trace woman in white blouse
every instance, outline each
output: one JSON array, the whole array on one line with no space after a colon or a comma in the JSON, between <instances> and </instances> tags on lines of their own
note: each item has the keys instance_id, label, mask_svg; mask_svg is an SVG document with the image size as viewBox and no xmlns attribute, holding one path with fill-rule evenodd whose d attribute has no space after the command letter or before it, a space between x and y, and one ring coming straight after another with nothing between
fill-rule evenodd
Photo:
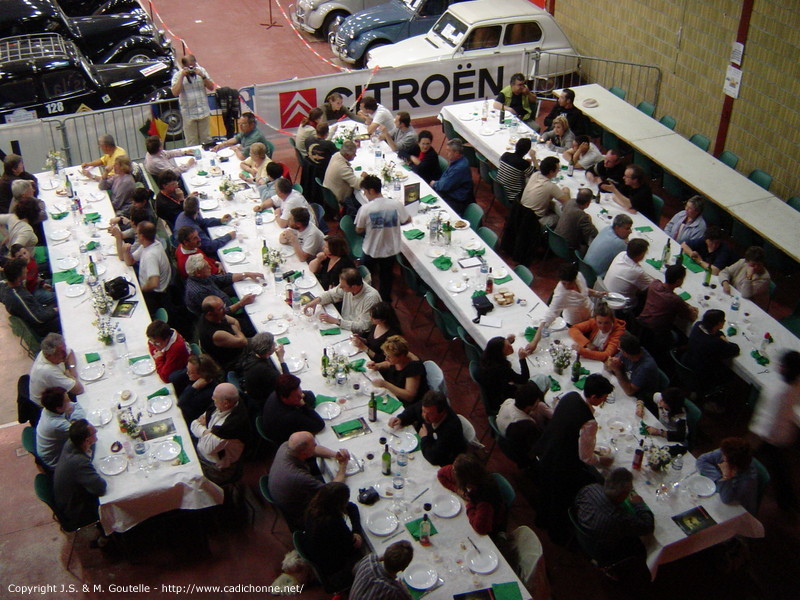
<instances>
[{"instance_id":1,"label":"woman in white blouse","mask_svg":"<svg viewBox=\"0 0 800 600\"><path fill-rule=\"evenodd\" d=\"M583 275L579 273L577 265L570 263L564 263L559 270L559 282L555 289L551 303L543 324L550 325L558 316L562 316L568 324L574 324L582 322L592 317L593 305L591 298L606 296L607 292L599 292L588 287Z\"/></svg>"}]
</instances>

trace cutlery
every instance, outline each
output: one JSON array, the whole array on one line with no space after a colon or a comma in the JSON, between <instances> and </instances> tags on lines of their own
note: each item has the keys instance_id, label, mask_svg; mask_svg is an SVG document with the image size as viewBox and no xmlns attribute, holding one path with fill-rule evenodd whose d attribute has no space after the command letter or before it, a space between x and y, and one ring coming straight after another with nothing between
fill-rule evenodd
<instances>
[{"instance_id":1,"label":"cutlery","mask_svg":"<svg viewBox=\"0 0 800 600\"><path fill-rule=\"evenodd\" d=\"M535 310L541 303L542 302L537 302L528 312L527 314L529 314Z\"/></svg>"},{"instance_id":2,"label":"cutlery","mask_svg":"<svg viewBox=\"0 0 800 600\"><path fill-rule=\"evenodd\" d=\"M398 435L394 432L390 430L388 430L384 428L383 431L388 434L396 438L400 439L400 436Z\"/></svg>"},{"instance_id":3,"label":"cutlery","mask_svg":"<svg viewBox=\"0 0 800 600\"><path fill-rule=\"evenodd\" d=\"M478 554L482 554L480 550L469 536L467 538L470 543L474 549L475 549Z\"/></svg>"},{"instance_id":4,"label":"cutlery","mask_svg":"<svg viewBox=\"0 0 800 600\"><path fill-rule=\"evenodd\" d=\"M414 497L411 502L413 503L414 502L427 492L428 492L430 488L428 488L430 487L426 488Z\"/></svg>"},{"instance_id":5,"label":"cutlery","mask_svg":"<svg viewBox=\"0 0 800 600\"><path fill-rule=\"evenodd\" d=\"M391 535L383 539L382 541L385 542L392 539L397 536L404 532L404 531L403 527Z\"/></svg>"}]
</instances>

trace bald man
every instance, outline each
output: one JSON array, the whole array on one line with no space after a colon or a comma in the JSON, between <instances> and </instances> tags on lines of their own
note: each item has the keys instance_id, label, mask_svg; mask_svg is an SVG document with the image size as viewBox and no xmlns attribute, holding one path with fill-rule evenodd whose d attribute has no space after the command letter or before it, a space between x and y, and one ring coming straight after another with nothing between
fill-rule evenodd
<instances>
[{"instance_id":1,"label":"bald man","mask_svg":"<svg viewBox=\"0 0 800 600\"><path fill-rule=\"evenodd\" d=\"M212 397L214 406L191 423L191 432L197 439L197 450L204 472L209 479L221 485L231 480L236 474L236 467L248 441L250 429L246 407L240 401L237 388L229 383L221 383L215 387Z\"/></svg>"},{"instance_id":2,"label":"bald man","mask_svg":"<svg viewBox=\"0 0 800 600\"><path fill-rule=\"evenodd\" d=\"M339 465L333 481L344 482L346 475L346 467L351 455L347 450L341 449L337 452L322 446L317 445L314 436L309 432L303 431L292 434L279 448L272 463L269 475L269 490L276 503L281 509L288 523L292 529L302 528L305 507L311 499L324 484L315 459L319 457L326 458L334 458Z\"/></svg>"}]
</instances>

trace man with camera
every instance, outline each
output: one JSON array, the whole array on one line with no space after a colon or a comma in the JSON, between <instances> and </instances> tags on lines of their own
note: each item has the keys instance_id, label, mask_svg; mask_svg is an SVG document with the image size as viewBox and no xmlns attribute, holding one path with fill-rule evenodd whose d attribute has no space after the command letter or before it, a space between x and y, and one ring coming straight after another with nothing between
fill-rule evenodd
<instances>
[{"instance_id":1,"label":"man with camera","mask_svg":"<svg viewBox=\"0 0 800 600\"><path fill-rule=\"evenodd\" d=\"M199 145L210 138L210 111L208 103L206 90L213 91L216 86L203 68L198 65L195 56L190 53L181 58L182 69L173 76L171 90L173 95L179 99L180 109L183 120L183 129L187 146Z\"/></svg>"}]
</instances>

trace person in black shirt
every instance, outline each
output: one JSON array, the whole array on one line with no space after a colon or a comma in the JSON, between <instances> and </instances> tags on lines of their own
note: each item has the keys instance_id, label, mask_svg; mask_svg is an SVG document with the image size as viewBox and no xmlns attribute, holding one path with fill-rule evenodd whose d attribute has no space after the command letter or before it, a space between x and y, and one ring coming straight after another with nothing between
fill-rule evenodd
<instances>
[{"instance_id":1,"label":"person in black shirt","mask_svg":"<svg viewBox=\"0 0 800 600\"><path fill-rule=\"evenodd\" d=\"M600 186L602 190L613 193L615 202L633 214L639 212L659 227L652 192L647 181L647 177L643 169L638 165L632 164L625 169L623 177L623 184L619 186L610 182Z\"/></svg>"},{"instance_id":2,"label":"person in black shirt","mask_svg":"<svg viewBox=\"0 0 800 600\"><path fill-rule=\"evenodd\" d=\"M431 132L427 130L422 130L418 136L418 145L410 152L409 161L412 166L412 171L418 175L426 182L438 180L441 176L442 172L437 152L433 149L432 144L433 136Z\"/></svg>"},{"instance_id":3,"label":"person in black shirt","mask_svg":"<svg viewBox=\"0 0 800 600\"><path fill-rule=\"evenodd\" d=\"M355 264L350 257L349 247L345 238L340 235L327 235L325 239L322 252L318 253L316 257L309 262L309 269L315 276L324 290L332 289L339 285L340 276L343 269L355 268Z\"/></svg>"},{"instance_id":4,"label":"person in black shirt","mask_svg":"<svg viewBox=\"0 0 800 600\"><path fill-rule=\"evenodd\" d=\"M446 397L443 393L430 390L426 393L421 402L405 410L397 417L392 417L387 424L394 429L412 424L419 436L422 454L431 465L440 466L452 464L456 457L467 449L467 444L459 417L450 407Z\"/></svg>"},{"instance_id":5,"label":"person in black shirt","mask_svg":"<svg viewBox=\"0 0 800 600\"><path fill-rule=\"evenodd\" d=\"M301 431L307 431L313 434L320 432L325 426L324 421L320 415L314 411L315 399L312 394L306 399L307 393L301 390L301 380L294 375L283 373L275 381L275 390L266 401L262 415L264 433L277 445L287 441L292 434Z\"/></svg>"},{"instance_id":6,"label":"person in black shirt","mask_svg":"<svg viewBox=\"0 0 800 600\"><path fill-rule=\"evenodd\" d=\"M599 185L611 183L621 184L623 180L625 169L624 163L622 164L620 155L618 151L614 149L609 149L601 162L597 163L585 171L587 180L591 183L595 183Z\"/></svg>"},{"instance_id":7,"label":"person in black shirt","mask_svg":"<svg viewBox=\"0 0 800 600\"><path fill-rule=\"evenodd\" d=\"M11 185L15 179L23 179L31 181L33 185L33 195L38 198L38 183L35 176L25 171L25 169L22 157L16 154L8 154L3 160L3 165L4 169L3 174L0 178L0 214L5 214L9 212L12 196Z\"/></svg>"},{"instance_id":8,"label":"person in black shirt","mask_svg":"<svg viewBox=\"0 0 800 600\"><path fill-rule=\"evenodd\" d=\"M714 275L719 274L720 271L734 262L734 257L730 248L723 239L722 231L720 227L715 225L711 225L706 230L704 239L681 243L682 251L689 256L699 265L705 269L710 267Z\"/></svg>"},{"instance_id":9,"label":"person in black shirt","mask_svg":"<svg viewBox=\"0 0 800 600\"><path fill-rule=\"evenodd\" d=\"M158 177L157 181L159 188L159 192L156 197L156 213L158 217L164 219L173 231L177 217L183 212L183 203L185 199L183 191L179 185L179 177L173 170L165 170Z\"/></svg>"},{"instance_id":10,"label":"person in black shirt","mask_svg":"<svg viewBox=\"0 0 800 600\"><path fill-rule=\"evenodd\" d=\"M529 368L526 359L530 354L525 347L520 348L518 353L520 372L514 371L507 357L511 356L514 352L513 347L514 335L506 337L495 337L489 340L481 357L479 369L479 380L486 404L486 410L489 415L496 415L502 403L507 399L514 396L516 391L515 385L524 383L529 380Z\"/></svg>"},{"instance_id":11,"label":"person in black shirt","mask_svg":"<svg viewBox=\"0 0 800 600\"><path fill-rule=\"evenodd\" d=\"M188 426L201 415L206 412L213 403L212 397L215 387L224 380L224 374L219 366L209 354L202 354L198 356L193 354L188 359L185 376L181 377L175 385L183 387L178 400L178 405Z\"/></svg>"},{"instance_id":12,"label":"person in black shirt","mask_svg":"<svg viewBox=\"0 0 800 600\"><path fill-rule=\"evenodd\" d=\"M575 93L570 89L564 89L558 97L558 101L544 121L545 126L547 130L551 129L554 119L558 116L563 114L567 117L570 130L576 135L585 134L589 133L585 117L580 110L574 106Z\"/></svg>"},{"instance_id":13,"label":"person in black shirt","mask_svg":"<svg viewBox=\"0 0 800 600\"><path fill-rule=\"evenodd\" d=\"M288 374L290 371L284 360L285 349L283 345L275 343L273 334L267 332L259 332L249 340L249 353L242 362L243 386L248 399L259 411L263 410L263 405L275 389L275 383L281 373ZM280 365L280 371L271 358L274 353Z\"/></svg>"},{"instance_id":14,"label":"person in black shirt","mask_svg":"<svg viewBox=\"0 0 800 600\"><path fill-rule=\"evenodd\" d=\"M358 349L366 352L371 361L378 363L387 360L382 346L391 336L402 336L402 330L399 319L393 307L387 302L380 302L370 309L371 326L363 335L353 334L352 339L353 343Z\"/></svg>"},{"instance_id":15,"label":"person in black shirt","mask_svg":"<svg viewBox=\"0 0 800 600\"><path fill-rule=\"evenodd\" d=\"M381 346L386 358L383 362L370 361L366 365L368 369L379 370L383 379L377 379L373 381L373 386L377 388L384 388L407 406L419 401L428 390L427 374L424 363L411 353L406 341L402 336L396 335L387 339Z\"/></svg>"},{"instance_id":16,"label":"person in black shirt","mask_svg":"<svg viewBox=\"0 0 800 600\"><path fill-rule=\"evenodd\" d=\"M686 351L682 360L683 364L693 371L705 389L724 382L728 379L726 362L740 353L740 347L735 343L728 341L722 331L725 321L725 313L718 309L709 309L703 315L702 320L693 325L689 338Z\"/></svg>"}]
</instances>

